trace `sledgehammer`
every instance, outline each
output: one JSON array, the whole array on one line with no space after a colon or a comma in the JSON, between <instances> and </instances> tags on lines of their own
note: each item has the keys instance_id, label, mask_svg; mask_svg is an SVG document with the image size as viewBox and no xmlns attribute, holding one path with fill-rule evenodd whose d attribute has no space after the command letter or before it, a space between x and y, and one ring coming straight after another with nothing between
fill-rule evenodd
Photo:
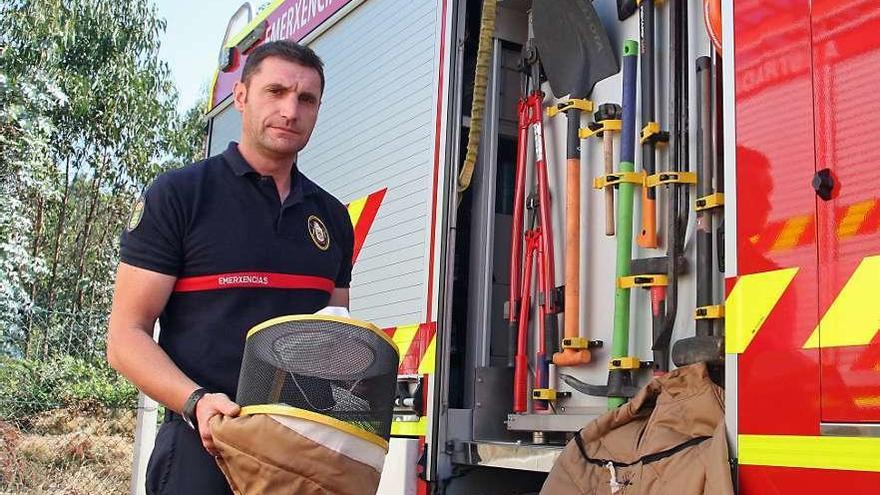
<instances>
[{"instance_id":1,"label":"sledgehammer","mask_svg":"<svg viewBox=\"0 0 880 495\"><path fill-rule=\"evenodd\" d=\"M580 255L580 167L581 151L579 134L581 112L592 111L592 103L588 100L571 98L550 108L548 112L551 118L563 111L567 117L566 190L565 219L566 224L565 259L564 328L563 351L553 354L552 362L558 366L574 366L588 364L591 360L591 352L579 337L580 319L579 315Z\"/></svg>"}]
</instances>

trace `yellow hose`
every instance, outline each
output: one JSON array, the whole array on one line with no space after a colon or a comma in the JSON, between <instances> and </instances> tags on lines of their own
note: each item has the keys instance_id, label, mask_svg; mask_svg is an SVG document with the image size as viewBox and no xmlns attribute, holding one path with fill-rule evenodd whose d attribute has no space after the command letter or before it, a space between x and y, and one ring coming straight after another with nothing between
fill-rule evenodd
<instances>
[{"instance_id":1,"label":"yellow hose","mask_svg":"<svg viewBox=\"0 0 880 495\"><path fill-rule=\"evenodd\" d=\"M493 44L493 38L495 26L497 0L484 0L483 7L475 73L470 125L466 155L464 162L458 178L458 190L459 196L470 186L481 138L485 110L486 94Z\"/></svg>"}]
</instances>

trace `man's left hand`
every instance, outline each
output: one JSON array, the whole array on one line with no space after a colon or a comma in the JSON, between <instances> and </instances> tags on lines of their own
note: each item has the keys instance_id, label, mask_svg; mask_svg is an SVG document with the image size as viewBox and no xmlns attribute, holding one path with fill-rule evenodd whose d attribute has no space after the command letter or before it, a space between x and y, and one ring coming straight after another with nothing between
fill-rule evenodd
<instances>
[{"instance_id":1,"label":"man's left hand","mask_svg":"<svg viewBox=\"0 0 880 495\"><path fill-rule=\"evenodd\" d=\"M211 455L215 457L219 456L219 452L216 448L210 427L210 419L219 414L235 417L240 413L240 406L229 399L228 395L221 393L211 393L203 396L198 402L196 406L196 417L198 421L199 432L203 446Z\"/></svg>"}]
</instances>

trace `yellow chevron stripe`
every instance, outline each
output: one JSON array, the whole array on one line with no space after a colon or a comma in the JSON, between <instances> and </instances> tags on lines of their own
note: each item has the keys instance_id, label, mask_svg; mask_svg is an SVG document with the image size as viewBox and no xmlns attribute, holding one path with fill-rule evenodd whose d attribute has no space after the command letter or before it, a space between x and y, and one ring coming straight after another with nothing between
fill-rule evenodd
<instances>
[{"instance_id":1,"label":"yellow chevron stripe","mask_svg":"<svg viewBox=\"0 0 880 495\"><path fill-rule=\"evenodd\" d=\"M356 226L362 214L368 198L368 196L365 196L349 203L348 207L348 211L350 216L352 225Z\"/></svg>"},{"instance_id":2,"label":"yellow chevron stripe","mask_svg":"<svg viewBox=\"0 0 880 495\"><path fill-rule=\"evenodd\" d=\"M880 255L863 258L861 262L820 321L807 341L804 345L804 349L866 345L870 343L880 328L880 305L876 300L877 285L880 280Z\"/></svg>"},{"instance_id":3,"label":"yellow chevron stripe","mask_svg":"<svg viewBox=\"0 0 880 495\"><path fill-rule=\"evenodd\" d=\"M876 204L876 200L872 199L850 205L838 226L837 235L839 239L850 237L856 234L870 212Z\"/></svg>"},{"instance_id":4,"label":"yellow chevron stripe","mask_svg":"<svg viewBox=\"0 0 880 495\"><path fill-rule=\"evenodd\" d=\"M225 46L228 47L234 47L249 34L251 33L256 26L264 21L280 6L284 3L284 0L273 0L273 2L265 8L257 13L257 15L241 30L228 40Z\"/></svg>"},{"instance_id":5,"label":"yellow chevron stripe","mask_svg":"<svg viewBox=\"0 0 880 495\"><path fill-rule=\"evenodd\" d=\"M747 465L861 471L880 472L880 438L864 437L798 436L774 435L738 435L739 464Z\"/></svg>"},{"instance_id":6,"label":"yellow chevron stripe","mask_svg":"<svg viewBox=\"0 0 880 495\"><path fill-rule=\"evenodd\" d=\"M725 329L726 335L725 344L727 353L740 354L744 352L784 293L799 269L795 267L747 275L739 278L726 301L726 308Z\"/></svg>"},{"instance_id":7,"label":"yellow chevron stripe","mask_svg":"<svg viewBox=\"0 0 880 495\"><path fill-rule=\"evenodd\" d=\"M797 246L799 240L813 217L812 215L800 215L788 219L785 224L771 249L773 251L790 249Z\"/></svg>"},{"instance_id":8,"label":"yellow chevron stripe","mask_svg":"<svg viewBox=\"0 0 880 495\"><path fill-rule=\"evenodd\" d=\"M426 350L418 369L418 374L430 374L434 373L435 369L436 343L437 334L435 332Z\"/></svg>"},{"instance_id":9,"label":"yellow chevron stripe","mask_svg":"<svg viewBox=\"0 0 880 495\"><path fill-rule=\"evenodd\" d=\"M858 397L854 399L854 403L861 409L870 408L880 408L880 396L874 396Z\"/></svg>"},{"instance_id":10,"label":"yellow chevron stripe","mask_svg":"<svg viewBox=\"0 0 880 495\"><path fill-rule=\"evenodd\" d=\"M419 324L410 325L397 327L392 339L397 345L400 353L399 356L399 364L402 364L407 354L417 332L419 328Z\"/></svg>"},{"instance_id":11,"label":"yellow chevron stripe","mask_svg":"<svg viewBox=\"0 0 880 495\"><path fill-rule=\"evenodd\" d=\"M419 420L418 422L393 421L391 425L391 435L396 436L425 436L427 431L427 417L423 416Z\"/></svg>"},{"instance_id":12,"label":"yellow chevron stripe","mask_svg":"<svg viewBox=\"0 0 880 495\"><path fill-rule=\"evenodd\" d=\"M206 102L206 107L203 113L209 113L211 109L213 109L214 104L213 99L214 101L214 94L217 83L219 76L220 70L215 70L211 85L210 86L208 98Z\"/></svg>"}]
</instances>

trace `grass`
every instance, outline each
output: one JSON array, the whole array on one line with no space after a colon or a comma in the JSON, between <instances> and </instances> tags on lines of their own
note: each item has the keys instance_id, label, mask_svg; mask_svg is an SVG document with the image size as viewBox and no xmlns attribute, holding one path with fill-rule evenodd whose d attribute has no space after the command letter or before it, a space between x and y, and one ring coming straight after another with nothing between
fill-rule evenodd
<instances>
[{"instance_id":1,"label":"grass","mask_svg":"<svg viewBox=\"0 0 880 495\"><path fill-rule=\"evenodd\" d=\"M38 494L71 495L92 495L98 493L128 493L130 484L136 416L133 410L113 410L92 404L82 404L76 407L51 410L39 414L25 423L0 422L0 495Z\"/></svg>"}]
</instances>

